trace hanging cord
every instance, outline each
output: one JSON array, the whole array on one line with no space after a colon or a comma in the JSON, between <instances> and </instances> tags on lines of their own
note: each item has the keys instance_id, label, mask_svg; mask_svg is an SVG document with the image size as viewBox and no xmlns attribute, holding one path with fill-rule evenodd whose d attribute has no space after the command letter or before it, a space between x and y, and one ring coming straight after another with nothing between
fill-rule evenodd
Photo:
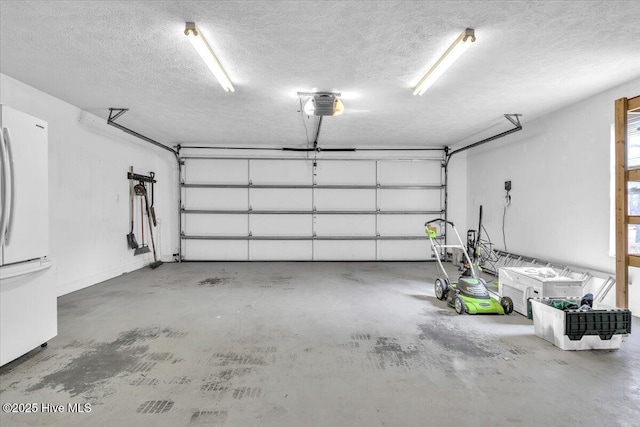
<instances>
[{"instance_id":1,"label":"hanging cord","mask_svg":"<svg viewBox=\"0 0 640 427\"><path fill-rule=\"evenodd\" d=\"M315 135L313 139L313 148L316 148L322 122L322 116L319 117L307 115L304 111L304 108L301 96L299 99L299 111L301 115L301 119L305 130L305 135L308 149L312 145L312 141L309 137L309 129L307 126L307 121L312 122L314 126L315 131Z\"/></svg>"},{"instance_id":2,"label":"hanging cord","mask_svg":"<svg viewBox=\"0 0 640 427\"><path fill-rule=\"evenodd\" d=\"M306 124L305 115L309 120L311 117L307 115L304 111L304 109L301 96L300 98L299 96L299 111L301 115L302 122L305 130L305 135L308 147L311 143L311 141L309 137L309 131Z\"/></svg>"},{"instance_id":3,"label":"hanging cord","mask_svg":"<svg viewBox=\"0 0 640 427\"><path fill-rule=\"evenodd\" d=\"M484 268L490 267L491 271L496 271L495 264L498 260L498 256L493 249L494 244L493 244L489 234L486 229L484 225L482 225L482 229L486 235L486 239L479 240L478 245L478 249L480 260L479 265Z\"/></svg>"},{"instance_id":4,"label":"hanging cord","mask_svg":"<svg viewBox=\"0 0 640 427\"><path fill-rule=\"evenodd\" d=\"M509 192L507 189L505 197L505 204L503 209L502 230L503 239L504 251L508 252L506 243L505 228L505 222L507 207L510 206L511 202L511 197Z\"/></svg>"},{"instance_id":5,"label":"hanging cord","mask_svg":"<svg viewBox=\"0 0 640 427\"><path fill-rule=\"evenodd\" d=\"M498 257L492 249L494 244L493 244L488 232L485 227L486 226L482 225L482 229L483 229L487 238L486 240L481 240L481 243L487 254L487 259L493 262L494 262L498 261Z\"/></svg>"}]
</instances>

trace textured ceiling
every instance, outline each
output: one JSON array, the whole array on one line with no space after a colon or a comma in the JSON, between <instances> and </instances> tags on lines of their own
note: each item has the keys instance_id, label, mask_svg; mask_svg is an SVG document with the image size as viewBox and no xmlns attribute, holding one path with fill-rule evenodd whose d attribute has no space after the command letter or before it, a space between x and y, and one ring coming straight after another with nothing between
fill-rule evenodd
<instances>
[{"instance_id":1,"label":"textured ceiling","mask_svg":"<svg viewBox=\"0 0 640 427\"><path fill-rule=\"evenodd\" d=\"M109 107L131 108L118 122L165 144L305 146L307 138L295 91L336 90L343 92L344 115L324 118L319 142L322 147L401 147L453 145L513 127L501 116L505 113L523 113L522 125L540 116L640 76L640 1L401 1L4 1L0 2L0 72L106 119ZM423 96L412 96L412 87L455 38L467 27L476 29L477 41ZM196 21L235 84L235 93L224 92L183 34L185 21Z\"/></svg>"}]
</instances>

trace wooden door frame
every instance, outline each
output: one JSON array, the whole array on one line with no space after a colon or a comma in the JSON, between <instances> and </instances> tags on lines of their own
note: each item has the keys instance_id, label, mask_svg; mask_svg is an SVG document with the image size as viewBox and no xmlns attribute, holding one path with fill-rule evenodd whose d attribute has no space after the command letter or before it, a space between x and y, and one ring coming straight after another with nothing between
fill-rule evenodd
<instances>
[{"instance_id":1,"label":"wooden door frame","mask_svg":"<svg viewBox=\"0 0 640 427\"><path fill-rule=\"evenodd\" d=\"M629 266L640 267L640 256L628 254L628 225L640 223L639 217L628 216L628 182L640 181L640 169L628 170L627 166L627 141L628 111L640 111L640 95L632 98L621 98L615 101L615 171L616 191L615 196L616 204L615 208L616 212L616 307L628 309L628 298Z\"/></svg>"}]
</instances>

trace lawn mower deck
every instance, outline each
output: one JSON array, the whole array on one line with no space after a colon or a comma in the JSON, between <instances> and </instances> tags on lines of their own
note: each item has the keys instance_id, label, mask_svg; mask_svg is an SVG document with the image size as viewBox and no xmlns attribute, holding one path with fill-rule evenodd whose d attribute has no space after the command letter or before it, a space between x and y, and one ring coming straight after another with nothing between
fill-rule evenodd
<instances>
[{"instance_id":1,"label":"lawn mower deck","mask_svg":"<svg viewBox=\"0 0 640 427\"><path fill-rule=\"evenodd\" d=\"M490 295L485 285L478 279L461 277L458 283L454 284L449 284L445 290L444 283L440 278L436 280L435 288L438 299L444 300L460 314L465 312L469 314L505 314L505 307ZM508 301L503 301L504 306L508 305Z\"/></svg>"}]
</instances>

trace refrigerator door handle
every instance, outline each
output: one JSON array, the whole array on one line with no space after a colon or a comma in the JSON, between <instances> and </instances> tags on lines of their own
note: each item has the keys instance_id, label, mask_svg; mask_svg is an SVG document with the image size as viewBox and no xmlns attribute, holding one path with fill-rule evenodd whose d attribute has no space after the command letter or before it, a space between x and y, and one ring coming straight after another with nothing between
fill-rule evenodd
<instances>
[{"instance_id":1,"label":"refrigerator door handle","mask_svg":"<svg viewBox=\"0 0 640 427\"><path fill-rule=\"evenodd\" d=\"M4 236L4 245L7 246L10 244L10 240L14 216L15 186L15 180L13 163L13 159L9 129L5 127L3 131L8 156L7 163L10 176L10 200L7 219L6 217L5 221L7 224Z\"/></svg>"},{"instance_id":2,"label":"refrigerator door handle","mask_svg":"<svg viewBox=\"0 0 640 427\"><path fill-rule=\"evenodd\" d=\"M9 195L9 181L10 177L8 167L9 169L4 133L0 134L0 162L2 177L2 186L0 189L1 196L0 217L0 246L4 246L5 233L7 224L6 221L9 214L9 200L7 199Z\"/></svg>"}]
</instances>

